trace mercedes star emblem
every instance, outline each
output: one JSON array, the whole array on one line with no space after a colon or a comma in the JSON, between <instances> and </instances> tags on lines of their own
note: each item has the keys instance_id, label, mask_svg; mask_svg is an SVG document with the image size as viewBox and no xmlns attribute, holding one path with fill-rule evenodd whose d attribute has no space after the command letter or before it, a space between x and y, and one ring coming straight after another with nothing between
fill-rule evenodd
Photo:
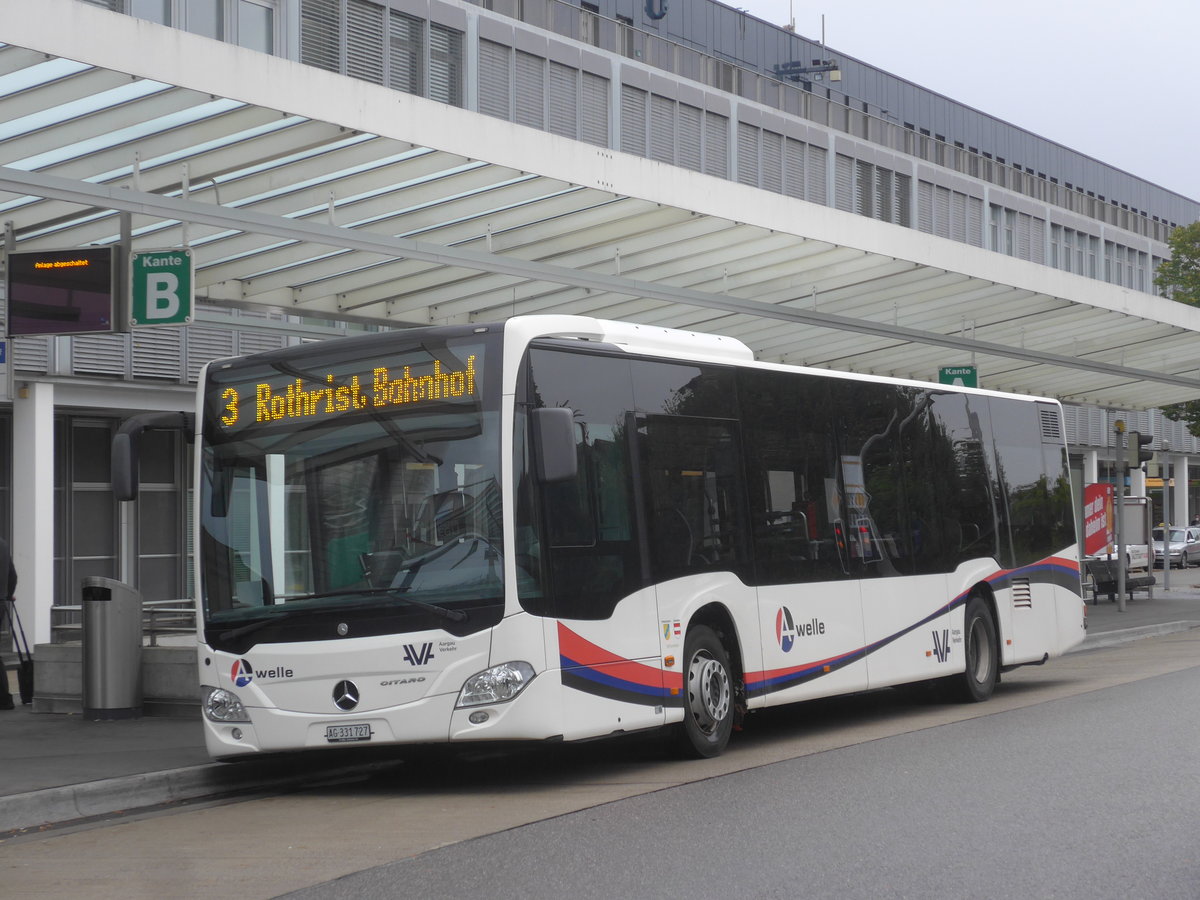
<instances>
[{"instance_id":1,"label":"mercedes star emblem","mask_svg":"<svg viewBox=\"0 0 1200 900\"><path fill-rule=\"evenodd\" d=\"M348 711L356 707L359 701L359 691L356 685L352 681L344 680L337 683L333 690L333 699L336 706L340 709Z\"/></svg>"}]
</instances>

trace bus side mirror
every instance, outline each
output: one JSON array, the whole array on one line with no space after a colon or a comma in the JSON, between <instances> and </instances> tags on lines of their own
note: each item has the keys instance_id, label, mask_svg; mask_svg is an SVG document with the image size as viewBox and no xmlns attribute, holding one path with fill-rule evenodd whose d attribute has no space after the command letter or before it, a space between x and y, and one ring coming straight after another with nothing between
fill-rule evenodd
<instances>
[{"instance_id":1,"label":"bus side mirror","mask_svg":"<svg viewBox=\"0 0 1200 900\"><path fill-rule=\"evenodd\" d=\"M182 428L188 440L192 440L194 416L183 412L158 412L138 415L124 421L112 439L111 449L110 475L114 496L119 501L135 500L138 494L139 453L140 437L144 431L153 428Z\"/></svg>"},{"instance_id":2,"label":"bus side mirror","mask_svg":"<svg viewBox=\"0 0 1200 900\"><path fill-rule=\"evenodd\" d=\"M566 481L574 478L577 473L577 461L574 418L574 413L569 407L536 408L532 412L533 435L535 458L535 471L538 481L544 483Z\"/></svg>"}]
</instances>

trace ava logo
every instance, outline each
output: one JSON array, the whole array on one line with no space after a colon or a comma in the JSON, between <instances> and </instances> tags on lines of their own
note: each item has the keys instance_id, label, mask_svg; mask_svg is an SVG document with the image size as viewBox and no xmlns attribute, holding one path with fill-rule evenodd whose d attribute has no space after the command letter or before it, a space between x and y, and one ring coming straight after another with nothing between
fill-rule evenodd
<instances>
[{"instance_id":1,"label":"ava logo","mask_svg":"<svg viewBox=\"0 0 1200 900\"><path fill-rule=\"evenodd\" d=\"M775 628L777 641L783 652L790 652L795 642L796 634L794 623L790 610L786 607L782 607L777 611Z\"/></svg>"},{"instance_id":2,"label":"ava logo","mask_svg":"<svg viewBox=\"0 0 1200 900\"><path fill-rule=\"evenodd\" d=\"M231 672L231 677L234 683L238 687L245 687L253 681L254 673L251 664L247 659L238 659L233 665Z\"/></svg>"},{"instance_id":3,"label":"ava logo","mask_svg":"<svg viewBox=\"0 0 1200 900\"><path fill-rule=\"evenodd\" d=\"M404 658L410 665L417 666L422 666L428 664L434 656L432 642L427 642L421 645L405 644L403 652Z\"/></svg>"},{"instance_id":4,"label":"ava logo","mask_svg":"<svg viewBox=\"0 0 1200 900\"><path fill-rule=\"evenodd\" d=\"M949 630L944 628L940 634L936 631L933 632L934 654L940 663L945 663L950 653L949 636Z\"/></svg>"}]
</instances>

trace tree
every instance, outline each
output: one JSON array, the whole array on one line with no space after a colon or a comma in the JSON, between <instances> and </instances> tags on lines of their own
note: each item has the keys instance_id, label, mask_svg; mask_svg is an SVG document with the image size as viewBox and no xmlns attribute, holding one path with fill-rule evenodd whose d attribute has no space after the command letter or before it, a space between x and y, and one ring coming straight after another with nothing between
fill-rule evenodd
<instances>
[{"instance_id":1,"label":"tree","mask_svg":"<svg viewBox=\"0 0 1200 900\"><path fill-rule=\"evenodd\" d=\"M1179 302L1200 307L1200 221L1188 225L1176 227L1170 234L1167 242L1172 255L1160 265L1154 280L1161 292Z\"/></svg>"},{"instance_id":2,"label":"tree","mask_svg":"<svg viewBox=\"0 0 1200 900\"><path fill-rule=\"evenodd\" d=\"M1155 283L1162 293L1179 302L1200 307L1200 221L1175 228L1167 239L1172 256L1161 264L1155 277ZM1164 406L1162 411L1168 419L1185 422L1191 434L1200 436L1200 400Z\"/></svg>"}]
</instances>

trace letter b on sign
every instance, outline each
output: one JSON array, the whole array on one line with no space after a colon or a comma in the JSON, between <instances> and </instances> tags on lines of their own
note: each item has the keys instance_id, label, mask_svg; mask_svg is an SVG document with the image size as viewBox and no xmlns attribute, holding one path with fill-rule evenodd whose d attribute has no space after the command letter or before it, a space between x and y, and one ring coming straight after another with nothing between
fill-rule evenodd
<instances>
[{"instance_id":1,"label":"letter b on sign","mask_svg":"<svg viewBox=\"0 0 1200 900\"><path fill-rule=\"evenodd\" d=\"M130 326L175 325L189 324L192 320L194 271L192 251L187 249L173 249L158 251L139 251L130 254Z\"/></svg>"}]
</instances>

